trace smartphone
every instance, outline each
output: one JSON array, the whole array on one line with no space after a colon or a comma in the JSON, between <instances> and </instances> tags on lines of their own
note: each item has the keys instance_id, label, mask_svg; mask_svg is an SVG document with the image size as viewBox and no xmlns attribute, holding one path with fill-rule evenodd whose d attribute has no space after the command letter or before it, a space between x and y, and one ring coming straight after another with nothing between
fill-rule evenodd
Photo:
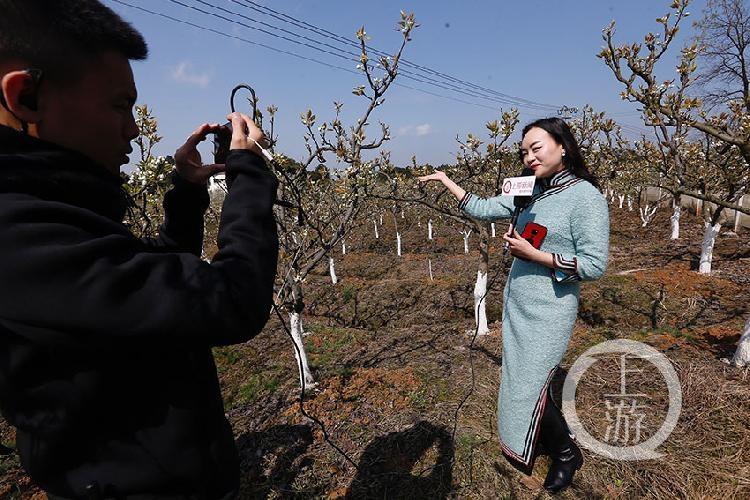
<instances>
[{"instance_id":1,"label":"smartphone","mask_svg":"<svg viewBox=\"0 0 750 500\"><path fill-rule=\"evenodd\" d=\"M231 144L232 134L232 126L231 122L228 122L215 132L213 141L214 147L214 163L219 164L224 164L229 153Z\"/></svg>"},{"instance_id":2,"label":"smartphone","mask_svg":"<svg viewBox=\"0 0 750 500\"><path fill-rule=\"evenodd\" d=\"M539 224L532 222L526 224L521 235L521 237L527 240L534 248L539 250L546 236L547 232L547 228Z\"/></svg>"}]
</instances>

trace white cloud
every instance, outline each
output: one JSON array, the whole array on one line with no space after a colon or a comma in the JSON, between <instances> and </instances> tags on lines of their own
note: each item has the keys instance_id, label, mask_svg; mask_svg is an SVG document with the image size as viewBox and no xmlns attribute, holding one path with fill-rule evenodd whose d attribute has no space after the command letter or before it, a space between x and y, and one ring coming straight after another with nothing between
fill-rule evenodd
<instances>
[{"instance_id":1,"label":"white cloud","mask_svg":"<svg viewBox=\"0 0 750 500\"><path fill-rule=\"evenodd\" d=\"M175 81L204 88L208 86L211 80L210 74L206 72L202 73L194 72L192 63L188 61L182 61L172 72L172 77Z\"/></svg>"},{"instance_id":2,"label":"white cloud","mask_svg":"<svg viewBox=\"0 0 750 500\"><path fill-rule=\"evenodd\" d=\"M427 123L428 124L424 124L416 126L415 129L416 136L425 136L430 134L432 130L432 129L431 125Z\"/></svg>"},{"instance_id":3,"label":"white cloud","mask_svg":"<svg viewBox=\"0 0 750 500\"><path fill-rule=\"evenodd\" d=\"M417 126L409 125L405 126L398 129L398 136L413 136L420 137L428 135L432 132L432 126L428 123L424 123L426 124L416 125Z\"/></svg>"}]
</instances>

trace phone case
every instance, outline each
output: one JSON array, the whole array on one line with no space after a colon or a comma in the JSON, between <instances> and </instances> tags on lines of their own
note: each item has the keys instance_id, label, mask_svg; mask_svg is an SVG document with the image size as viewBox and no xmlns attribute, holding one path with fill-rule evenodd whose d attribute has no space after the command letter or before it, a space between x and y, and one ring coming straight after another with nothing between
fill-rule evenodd
<instances>
[{"instance_id":1,"label":"phone case","mask_svg":"<svg viewBox=\"0 0 750 500\"><path fill-rule=\"evenodd\" d=\"M547 232L547 228L539 224L532 222L528 222L524 228L523 232L521 233L521 237L527 240L534 248L539 250L546 236Z\"/></svg>"}]
</instances>

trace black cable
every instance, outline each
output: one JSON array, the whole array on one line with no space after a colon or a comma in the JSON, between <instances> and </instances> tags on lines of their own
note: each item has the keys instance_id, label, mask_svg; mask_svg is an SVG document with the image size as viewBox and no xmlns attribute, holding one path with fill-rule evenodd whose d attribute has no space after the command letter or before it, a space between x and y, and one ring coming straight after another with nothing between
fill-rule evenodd
<instances>
[{"instance_id":1,"label":"black cable","mask_svg":"<svg viewBox=\"0 0 750 500\"><path fill-rule=\"evenodd\" d=\"M207 11L195 6L186 4L179 0L167 0L173 3L205 15L212 16L225 21L242 26L248 29L255 30L268 35L330 55L352 62L358 62L360 54L350 52L334 47L333 48L345 54L335 53L320 47L321 42L276 26L260 22L238 13L221 7L214 6L204 0L193 0L199 3L216 9L231 15L241 17L290 34L317 44L314 45L271 32L263 28L254 27L243 22L232 19L219 14ZM437 83L433 80L426 80L415 76L410 72L402 68L400 72L403 77L422 83L473 97L496 102L502 104L539 109L540 105L532 104L522 104L508 98L483 95L475 91L460 88L450 83L443 82ZM328 44L322 44L332 47Z\"/></svg>"},{"instance_id":2,"label":"black cable","mask_svg":"<svg viewBox=\"0 0 750 500\"><path fill-rule=\"evenodd\" d=\"M457 407L454 414L454 422L452 434L452 439L455 443L455 437L457 430L459 414L465 404L474 391L476 383L475 377L474 356L474 347L479 331L479 324L476 320L476 328L469 345L469 355L471 375L471 383L469 389ZM505 263L508 252L503 250L501 254L501 264L498 270L493 277L488 283L485 292L475 307L475 319L478 311L489 292L505 269Z\"/></svg>"},{"instance_id":3,"label":"black cable","mask_svg":"<svg viewBox=\"0 0 750 500\"><path fill-rule=\"evenodd\" d=\"M356 42L340 35L275 10L271 8L257 3L251 0L243 0L245 6L263 14L294 25L302 29L308 30L325 37L336 40L340 43L348 44L353 46L358 47ZM498 96L529 104L548 108L556 111L561 106L541 103L517 97L477 85L472 83L412 62L402 58L400 62L405 65L440 77L446 79L487 92L492 93ZM388 54L377 49L371 48L372 52L382 56L388 56ZM235 3L241 3L236 0L230 0Z\"/></svg>"},{"instance_id":4,"label":"black cable","mask_svg":"<svg viewBox=\"0 0 750 500\"><path fill-rule=\"evenodd\" d=\"M308 57L286 50L281 49L262 43L253 41L236 35L232 35L169 15L153 11L143 7L131 4L122 0L112 0L112 1L141 11L223 36L261 47L329 67L360 75L360 72L325 62L314 58ZM446 82L439 83L433 80L426 80L417 76L402 68L401 73L404 78L470 97L486 100L500 104L543 110L552 109L549 105L526 104L508 97L496 97L483 95L471 90L466 90ZM206 11L197 7L186 4L178 0L168 0L185 8L194 10L202 14L216 17L222 20L264 33L290 42L352 62L358 62L358 58L352 59L308 43L298 41L285 36L270 32L262 28L257 28L242 22L230 19L222 15ZM502 109L469 102L401 84L396 85L439 97L464 103L501 111ZM205 4L203 0L195 0Z\"/></svg>"},{"instance_id":5,"label":"black cable","mask_svg":"<svg viewBox=\"0 0 750 500\"><path fill-rule=\"evenodd\" d=\"M309 57L268 45L260 42L256 42L239 36L233 35L211 28L203 26L159 12L153 11L143 7L131 4L122 0L110 0L116 3L153 15L167 19L171 21L187 25L201 30L210 32L221 36L264 48L278 53L292 56L304 60L316 63L321 65L359 75L360 73L354 70L348 69Z\"/></svg>"},{"instance_id":6,"label":"black cable","mask_svg":"<svg viewBox=\"0 0 750 500\"><path fill-rule=\"evenodd\" d=\"M301 387L299 399L299 405L300 411L303 415L317 424L322 431L324 440L335 450L349 463L353 466L355 470L359 471L359 467L348 454L332 441L324 424L318 419L307 412L304 406L306 385L305 383L304 368L302 362L302 353L293 336L286 324L284 319L279 310L277 305L273 302L272 307L284 329L291 341L295 349L297 356L299 375L300 375Z\"/></svg>"},{"instance_id":7,"label":"black cable","mask_svg":"<svg viewBox=\"0 0 750 500\"><path fill-rule=\"evenodd\" d=\"M438 86L447 90L463 93L468 93L473 97L481 98L498 102L504 104L519 105L527 107L557 109L551 105L545 105L495 92L496 96L488 96L466 87L466 85L473 86L467 82L453 78L447 78L465 86L463 88L444 82L440 85L434 83L434 78L428 76L433 82L422 80L416 77L414 73L401 68L400 74L419 82ZM340 52L346 55L336 54L323 50L325 52L349 60L358 61L361 53L356 53L335 46L265 22L256 20L244 15L221 7L215 6L204 0L193 0L202 4L259 24L303 39L316 44L321 44ZM294 43L300 43L316 50L320 50L317 45L313 47L307 44L286 38L282 36L281 38ZM269 33L263 29L250 27L242 23L238 23L250 29L256 29L262 32L278 37L279 35ZM371 52L386 57L388 54L370 47ZM348 45L359 48L359 45L355 42L344 39ZM402 58L401 62L405 62L405 65L422 68L421 66L406 62ZM235 0L229 0L240 5L250 7ZM486 93L489 90L473 85ZM330 36L317 34L330 39ZM429 70L436 75L442 74ZM174 0L169 0L175 3L181 3ZM348 56L354 57L351 60ZM422 78L426 77L418 75Z\"/></svg>"}]
</instances>

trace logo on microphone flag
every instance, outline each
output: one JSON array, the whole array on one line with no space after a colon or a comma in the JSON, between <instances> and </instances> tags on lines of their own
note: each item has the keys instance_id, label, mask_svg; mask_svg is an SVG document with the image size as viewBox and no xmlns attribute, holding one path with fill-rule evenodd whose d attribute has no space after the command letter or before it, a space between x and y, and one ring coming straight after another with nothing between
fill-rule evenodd
<instances>
[{"instance_id":1,"label":"logo on microphone flag","mask_svg":"<svg viewBox=\"0 0 750 500\"><path fill-rule=\"evenodd\" d=\"M531 196L532 194L536 178L532 174L531 176L511 177L504 179L502 187L502 196Z\"/></svg>"}]
</instances>

